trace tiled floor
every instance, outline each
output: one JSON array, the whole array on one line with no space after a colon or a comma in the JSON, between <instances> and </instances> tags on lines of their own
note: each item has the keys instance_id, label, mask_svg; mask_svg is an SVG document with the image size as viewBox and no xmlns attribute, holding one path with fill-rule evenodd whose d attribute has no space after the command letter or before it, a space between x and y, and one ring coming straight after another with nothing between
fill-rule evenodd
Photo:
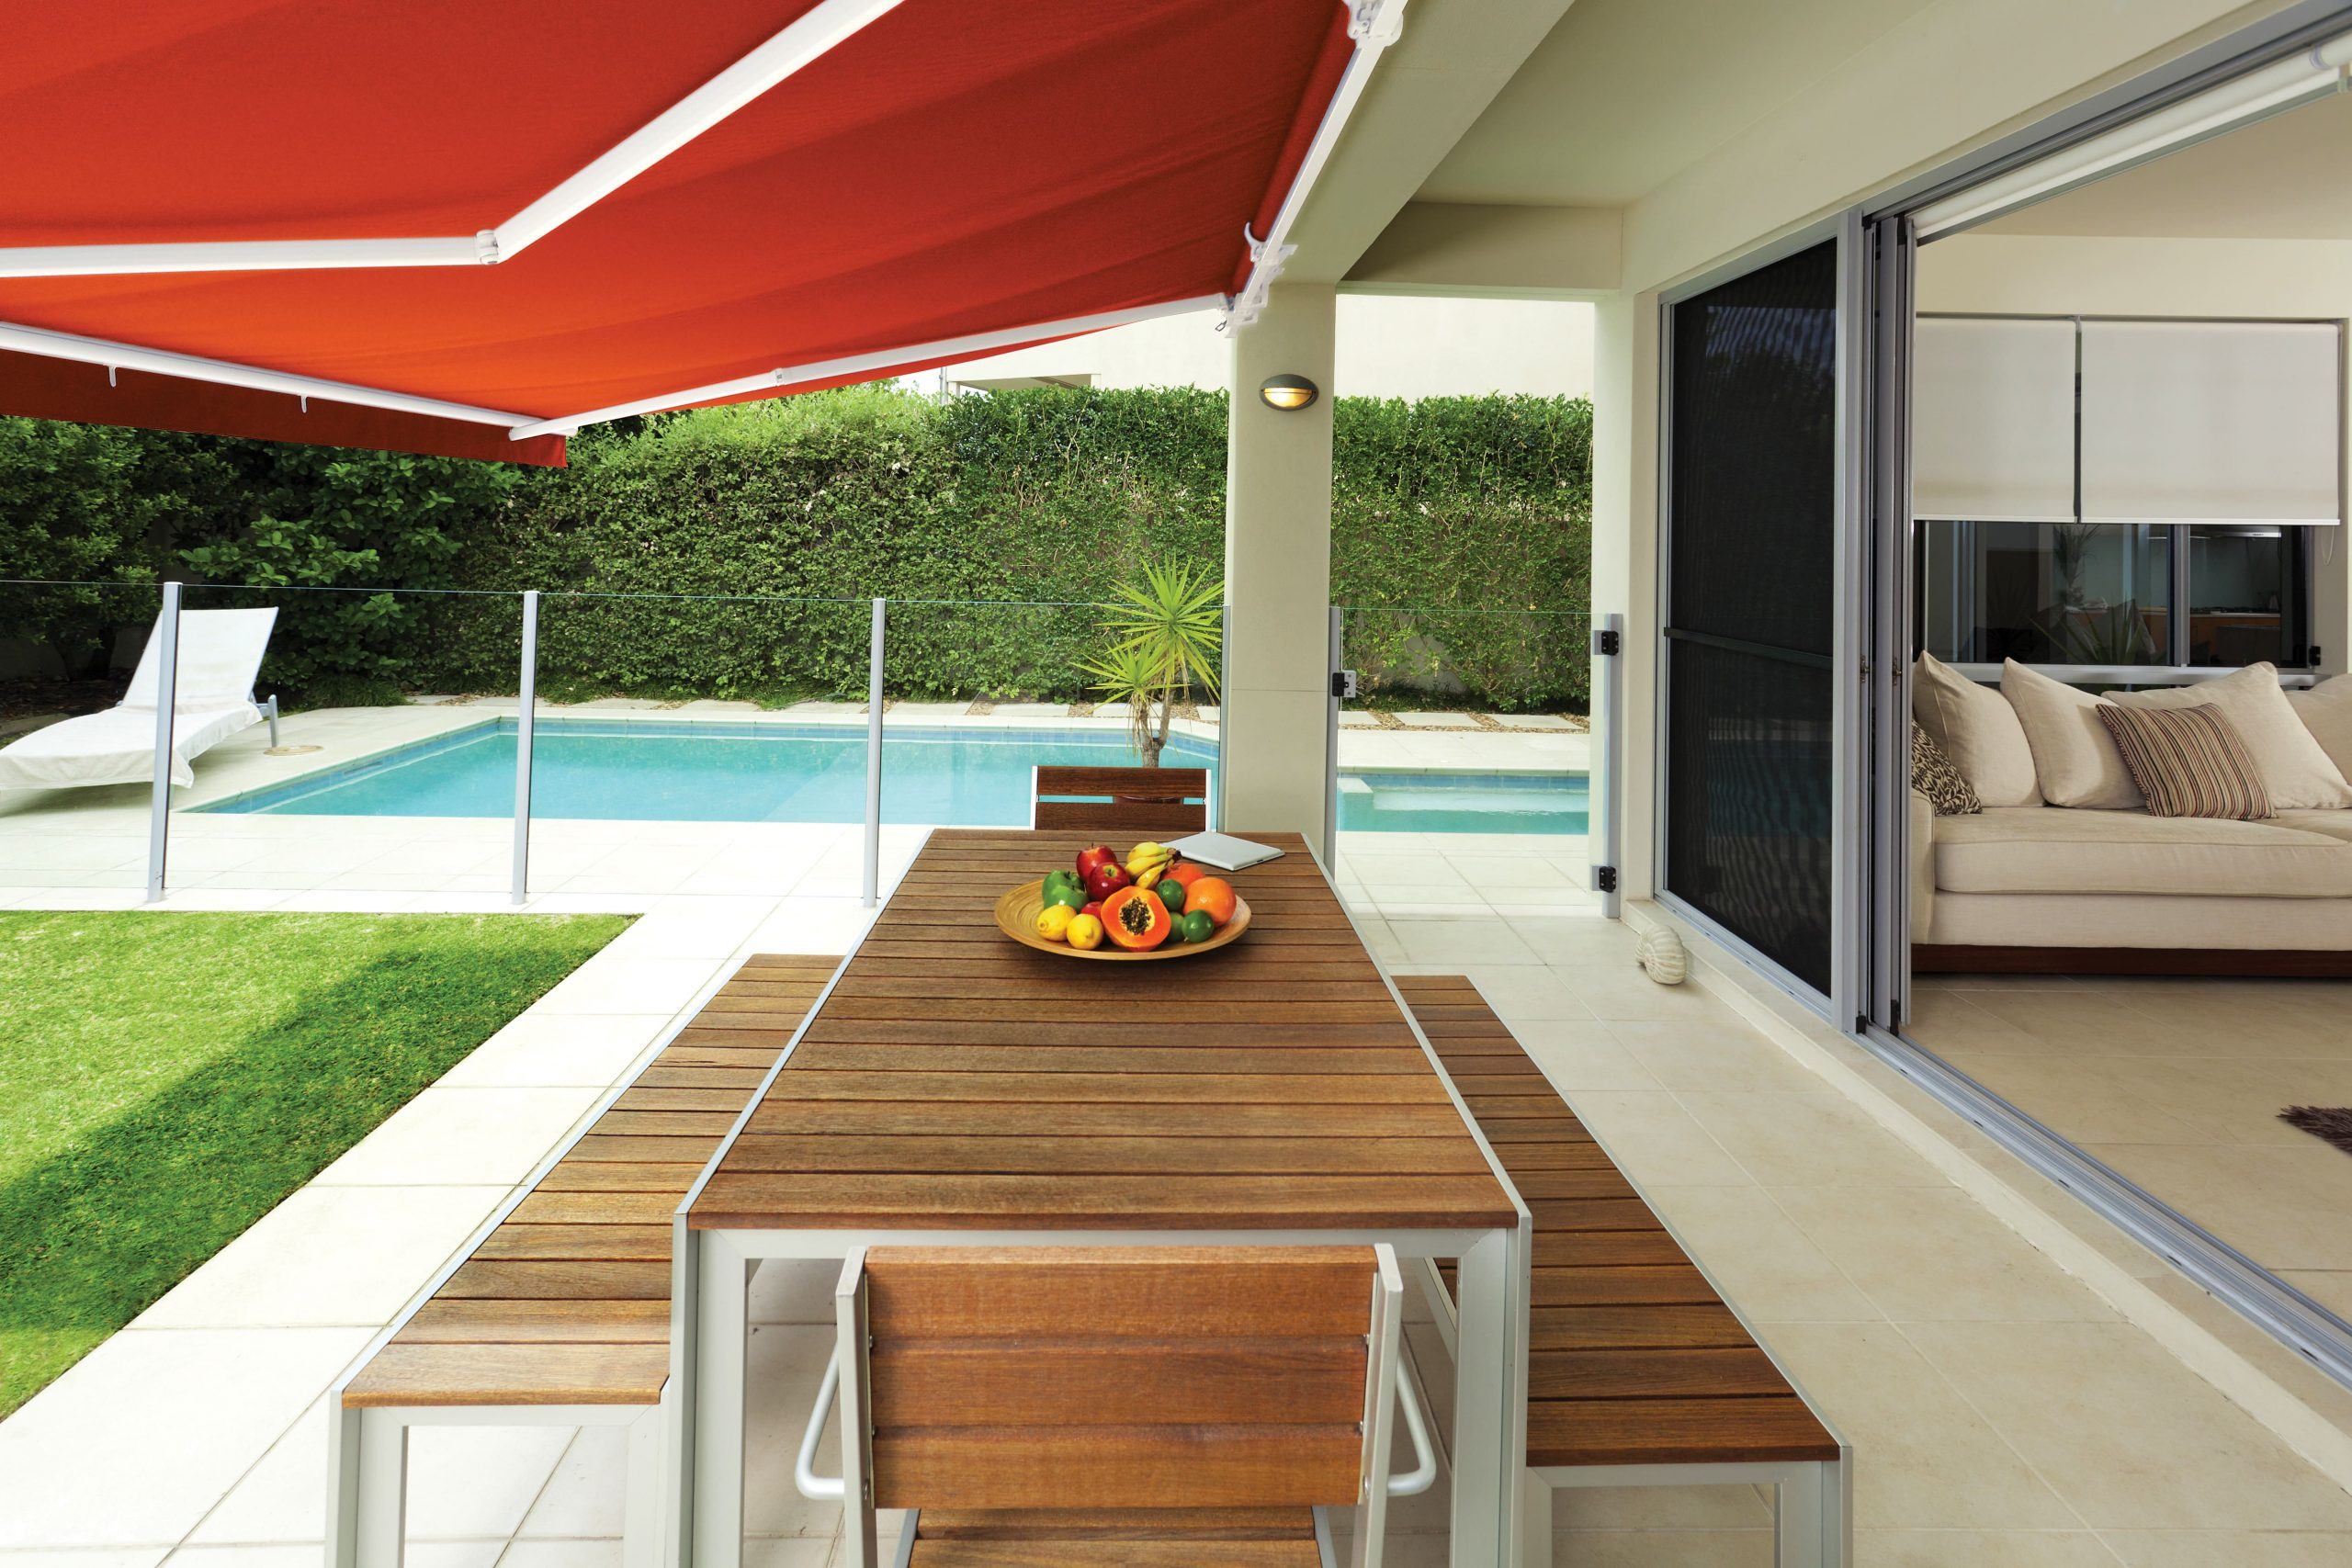
<instances>
[{"instance_id":1,"label":"tiled floor","mask_svg":"<svg viewBox=\"0 0 2352 1568\"><path fill-rule=\"evenodd\" d=\"M1595 1131L1858 1449L1858 1560L1865 1568L2312 1567L2352 1561L2352 1498L1995 1218L1894 1136L1702 988L1655 987L1630 965L1631 932L1592 917L1551 856L1469 846L1383 866L1379 848L1341 863L1368 938L1395 968L1470 973ZM322 1520L325 1389L343 1363L529 1165L738 952L845 950L863 922L853 897L707 897L653 899L649 917L332 1168L0 1427L0 1568L315 1564ZM621 1452L610 1433L486 1428L424 1433L413 1472L412 1560L429 1568L563 1568L616 1563ZM833 1556L838 1509L799 1501L786 1477L826 1345L825 1269L772 1268L760 1277L755 1346L753 1554L758 1568L822 1568ZM1558 1500L1560 1561L1620 1568L1759 1568L1772 1561L1767 1510L1752 1489L1566 1492ZM1409 1568L1444 1562L1442 1489L1399 1510L1390 1562ZM1396 889L1441 886L1477 895L1450 906ZM1417 1358L1442 1370L1442 1353L1425 1326L1410 1334ZM1429 1379L1442 1416L1446 1379Z\"/></svg>"},{"instance_id":2,"label":"tiled floor","mask_svg":"<svg viewBox=\"0 0 2352 1568\"><path fill-rule=\"evenodd\" d=\"M2352 1106L2352 981L2085 977L1929 976L1917 987L1912 1037L2342 1315L2352 1320L2352 1156L2278 1119L2288 1105Z\"/></svg>"}]
</instances>

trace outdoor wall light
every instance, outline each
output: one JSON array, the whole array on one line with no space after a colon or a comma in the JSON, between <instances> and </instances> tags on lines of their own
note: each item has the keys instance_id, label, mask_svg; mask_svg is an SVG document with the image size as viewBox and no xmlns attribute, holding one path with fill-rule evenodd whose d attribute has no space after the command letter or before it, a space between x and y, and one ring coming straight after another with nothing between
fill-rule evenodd
<instances>
[{"instance_id":1,"label":"outdoor wall light","mask_svg":"<svg viewBox=\"0 0 2352 1568\"><path fill-rule=\"evenodd\" d=\"M1261 384L1259 396L1270 407L1285 412L1306 409L1317 400L1320 390L1314 382L1303 377L1291 374L1281 374L1270 378Z\"/></svg>"}]
</instances>

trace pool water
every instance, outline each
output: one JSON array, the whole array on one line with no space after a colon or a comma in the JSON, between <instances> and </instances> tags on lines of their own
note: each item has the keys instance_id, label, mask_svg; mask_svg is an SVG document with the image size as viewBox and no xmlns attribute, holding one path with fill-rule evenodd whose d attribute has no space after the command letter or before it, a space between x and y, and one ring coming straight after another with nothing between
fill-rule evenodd
<instances>
[{"instance_id":1,"label":"pool water","mask_svg":"<svg viewBox=\"0 0 2352 1568\"><path fill-rule=\"evenodd\" d=\"M863 822L865 813L866 736L862 727L545 718L535 725L531 807L534 818L666 821ZM1030 818L1032 768L1038 764L1136 765L1138 759L1122 732L903 727L885 735L882 813L888 823L1021 827ZM271 788L191 809L215 813L376 817L504 818L514 814L517 722L503 717ZM1380 773L1342 776L1340 828L1351 830L1582 834L1586 830L1584 777ZM1164 753L1170 765L1215 767L1214 746L1179 736Z\"/></svg>"},{"instance_id":2,"label":"pool water","mask_svg":"<svg viewBox=\"0 0 2352 1568\"><path fill-rule=\"evenodd\" d=\"M1583 835L1589 829L1589 782L1586 775L1419 773L1364 773L1341 775L1339 826L1342 830Z\"/></svg>"}]
</instances>

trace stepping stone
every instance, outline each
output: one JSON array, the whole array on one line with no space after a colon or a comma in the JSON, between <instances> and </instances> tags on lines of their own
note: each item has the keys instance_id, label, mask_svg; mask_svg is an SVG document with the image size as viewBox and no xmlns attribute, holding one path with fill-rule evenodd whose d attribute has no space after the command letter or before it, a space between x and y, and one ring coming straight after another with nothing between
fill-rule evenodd
<instances>
[{"instance_id":1,"label":"stepping stone","mask_svg":"<svg viewBox=\"0 0 2352 1568\"><path fill-rule=\"evenodd\" d=\"M1527 713L1503 714L1498 713L1487 716L1502 728L1511 729L1553 730L1571 730L1576 728L1566 718L1559 715Z\"/></svg>"},{"instance_id":2,"label":"stepping stone","mask_svg":"<svg viewBox=\"0 0 2352 1568\"><path fill-rule=\"evenodd\" d=\"M1402 723L1411 728L1474 730L1480 728L1469 714L1457 712L1404 712L1396 716Z\"/></svg>"}]
</instances>

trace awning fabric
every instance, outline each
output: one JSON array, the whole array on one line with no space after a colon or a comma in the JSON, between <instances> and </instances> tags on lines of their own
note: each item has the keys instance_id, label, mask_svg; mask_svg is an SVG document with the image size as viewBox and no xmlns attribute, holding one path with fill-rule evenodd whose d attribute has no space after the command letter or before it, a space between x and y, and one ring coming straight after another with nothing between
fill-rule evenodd
<instances>
[{"instance_id":1,"label":"awning fabric","mask_svg":"<svg viewBox=\"0 0 2352 1568\"><path fill-rule=\"evenodd\" d=\"M513 257L493 265L0 277L0 322L551 421L748 376L1234 292L1250 268L1243 227L1264 236L1350 61L1350 9L1339 0L906 0ZM0 63L0 266L6 248L469 235L495 226L817 6L814 0L413 0L400 7L267 0L142 0L134 6L23 7ZM0 412L560 464L560 434L511 440L507 426L281 393L0 351ZM966 354L926 354L750 394L770 396L1001 351L1001 343Z\"/></svg>"}]
</instances>

